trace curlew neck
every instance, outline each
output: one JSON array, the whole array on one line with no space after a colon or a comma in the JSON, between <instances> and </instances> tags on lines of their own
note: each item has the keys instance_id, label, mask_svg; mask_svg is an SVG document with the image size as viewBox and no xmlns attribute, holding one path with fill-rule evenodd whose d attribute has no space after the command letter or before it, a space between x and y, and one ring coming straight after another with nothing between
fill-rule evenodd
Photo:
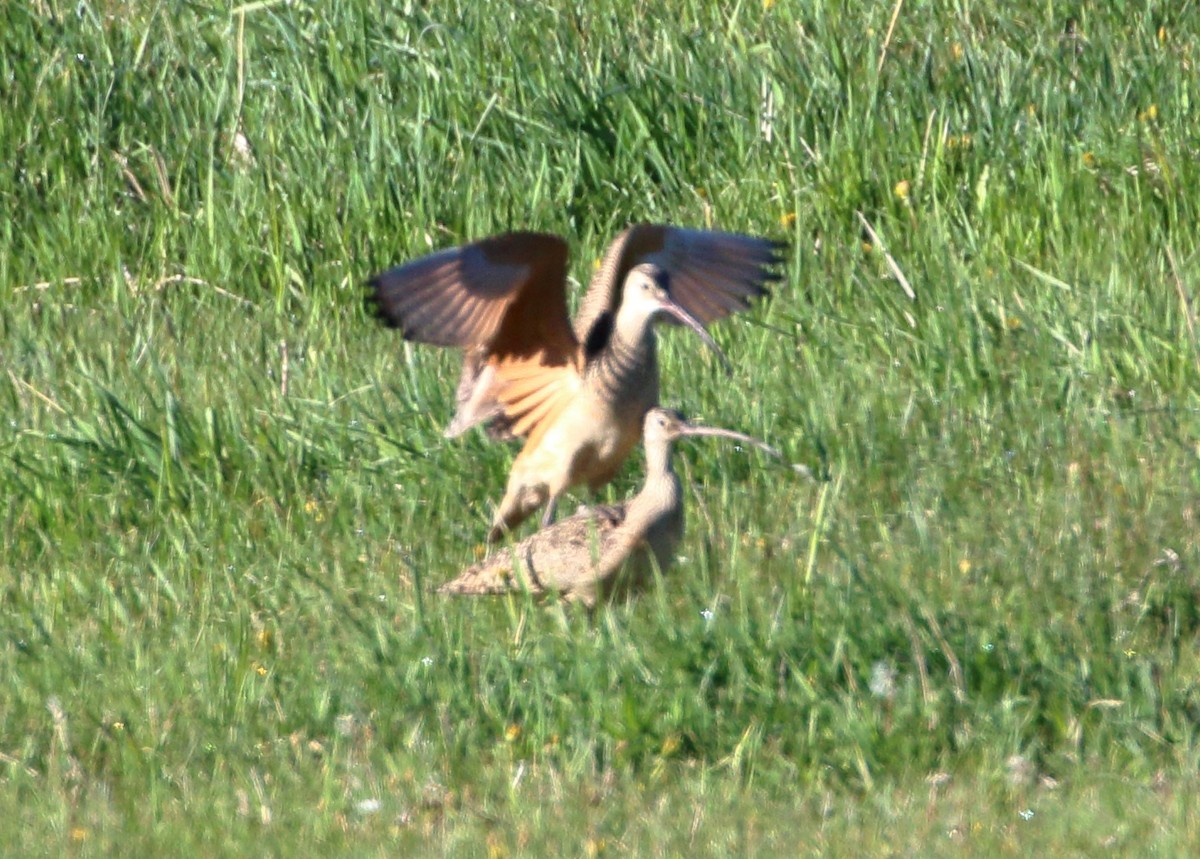
<instances>
[{"instance_id":1,"label":"curlew neck","mask_svg":"<svg viewBox=\"0 0 1200 859\"><path fill-rule=\"evenodd\" d=\"M674 473L672 466L672 441L665 438L657 438L645 444L646 470L646 483L648 484L652 481L673 477Z\"/></svg>"},{"instance_id":2,"label":"curlew neck","mask_svg":"<svg viewBox=\"0 0 1200 859\"><path fill-rule=\"evenodd\" d=\"M638 302L624 301L617 312L609 345L610 352L619 350L628 353L636 353L640 355L652 355L655 349L654 320L656 308L649 308Z\"/></svg>"},{"instance_id":3,"label":"curlew neck","mask_svg":"<svg viewBox=\"0 0 1200 859\"><path fill-rule=\"evenodd\" d=\"M637 522L638 527L653 528L660 524L663 516L673 514L680 506L681 484L672 466L672 445L669 439L656 439L645 446L646 474L643 487L630 504L628 522Z\"/></svg>"},{"instance_id":4,"label":"curlew neck","mask_svg":"<svg viewBox=\"0 0 1200 859\"><path fill-rule=\"evenodd\" d=\"M628 507L624 530L644 543L653 554L661 570L670 565L676 548L682 537L684 526L684 512L682 502L682 486L671 465L671 441L662 437L646 444L646 478L643 487Z\"/></svg>"},{"instance_id":5,"label":"curlew neck","mask_svg":"<svg viewBox=\"0 0 1200 859\"><path fill-rule=\"evenodd\" d=\"M645 398L633 392L651 392L649 403L639 406L639 410L657 400L657 353L653 325L653 312L648 312L645 306L637 306L625 301L618 310L609 341L593 366L595 381L615 405L622 406L640 403Z\"/></svg>"}]
</instances>

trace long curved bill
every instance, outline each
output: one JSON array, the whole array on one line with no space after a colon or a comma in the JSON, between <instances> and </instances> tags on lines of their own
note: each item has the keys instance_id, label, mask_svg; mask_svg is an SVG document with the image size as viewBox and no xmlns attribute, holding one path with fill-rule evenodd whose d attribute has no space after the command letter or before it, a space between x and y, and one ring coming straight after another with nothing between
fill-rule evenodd
<instances>
[{"instance_id":1,"label":"long curved bill","mask_svg":"<svg viewBox=\"0 0 1200 859\"><path fill-rule=\"evenodd\" d=\"M730 361L704 327L703 324L673 299L667 298L661 304L663 311L682 324L686 326L696 333L718 358L727 375L732 375L733 369Z\"/></svg>"},{"instance_id":2,"label":"long curved bill","mask_svg":"<svg viewBox=\"0 0 1200 859\"><path fill-rule=\"evenodd\" d=\"M680 434L686 436L704 436L728 438L756 448L773 458L782 459L783 455L779 450L759 439L733 430L696 424L688 423L680 427Z\"/></svg>"},{"instance_id":3,"label":"long curved bill","mask_svg":"<svg viewBox=\"0 0 1200 859\"><path fill-rule=\"evenodd\" d=\"M767 455L779 461L784 461L784 456L778 449L757 438L735 431L721 428L689 423L685 423L679 430L681 436L703 436L727 438L755 448ZM793 463L789 466L798 474L812 478L812 471L802 464Z\"/></svg>"}]
</instances>

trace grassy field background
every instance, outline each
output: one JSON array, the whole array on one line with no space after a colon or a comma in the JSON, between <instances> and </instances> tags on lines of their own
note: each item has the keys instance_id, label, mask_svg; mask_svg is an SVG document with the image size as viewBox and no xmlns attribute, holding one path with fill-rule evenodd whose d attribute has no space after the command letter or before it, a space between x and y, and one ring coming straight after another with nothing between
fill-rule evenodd
<instances>
[{"instance_id":1,"label":"grassy field background","mask_svg":"<svg viewBox=\"0 0 1200 859\"><path fill-rule=\"evenodd\" d=\"M36 2L5 5L0 39L0 674L0 851L6 855L603 855L1162 854L1196 852L1200 700L1200 343L1197 339L1200 35L1195 2L748 3L528 3ZM676 569L644 599L586 615L519 599L456 603L431 591L475 556L513 452L475 435L447 443L455 356L404 344L363 312L361 283L380 267L511 226L568 235L579 281L621 227L644 219L723 228L789 241L787 271L771 302L714 330L737 368L729 380L685 333L663 335L664 400L693 416L764 436L829 480L808 482L754 455L712 442L680 446L690 525ZM640 482L636 460L604 497L621 498Z\"/></svg>"}]
</instances>

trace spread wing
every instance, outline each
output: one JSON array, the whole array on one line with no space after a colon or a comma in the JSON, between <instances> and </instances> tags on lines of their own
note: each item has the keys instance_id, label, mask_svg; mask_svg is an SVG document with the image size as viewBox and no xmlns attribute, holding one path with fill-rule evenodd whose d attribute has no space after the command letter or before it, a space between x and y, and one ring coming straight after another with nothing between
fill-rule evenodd
<instances>
[{"instance_id":1,"label":"spread wing","mask_svg":"<svg viewBox=\"0 0 1200 859\"><path fill-rule=\"evenodd\" d=\"M766 284L779 278L772 268L781 262L779 243L758 237L729 233L678 228L665 225L643 224L628 228L612 242L582 301L574 323L575 334L580 343L589 343L597 326L608 325L620 302L623 283L630 269L643 262L655 263L667 271L671 296L702 323L708 324L749 306L751 300L767 293Z\"/></svg>"},{"instance_id":2,"label":"spread wing","mask_svg":"<svg viewBox=\"0 0 1200 859\"><path fill-rule=\"evenodd\" d=\"M378 275L369 282L369 300L382 320L416 342L465 349L464 362L457 393L457 411L445 434L454 437L479 422L490 422L490 431L497 436L527 435L558 414L579 382L578 358L579 346L568 320L565 294L567 246L561 238L547 234L520 232L500 235L429 255Z\"/></svg>"},{"instance_id":3,"label":"spread wing","mask_svg":"<svg viewBox=\"0 0 1200 859\"><path fill-rule=\"evenodd\" d=\"M551 349L569 349L574 342L567 319L565 291L567 247L562 238L547 234L522 232L505 234L434 253L376 275L369 283L369 299L379 317L391 327L398 328L406 339L441 346L533 353L541 342Z\"/></svg>"},{"instance_id":4,"label":"spread wing","mask_svg":"<svg viewBox=\"0 0 1200 859\"><path fill-rule=\"evenodd\" d=\"M531 449L574 398L582 385L581 367L576 353L568 363L560 364L541 362L538 358L528 359L515 358L494 360L489 365L494 367L495 377L489 389L498 407L487 428L493 438L529 437Z\"/></svg>"}]
</instances>

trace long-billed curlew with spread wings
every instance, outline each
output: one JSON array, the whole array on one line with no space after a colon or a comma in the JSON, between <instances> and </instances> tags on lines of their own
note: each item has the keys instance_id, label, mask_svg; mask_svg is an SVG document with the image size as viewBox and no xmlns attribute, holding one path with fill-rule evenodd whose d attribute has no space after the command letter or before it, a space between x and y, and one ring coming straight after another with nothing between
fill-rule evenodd
<instances>
[{"instance_id":1,"label":"long-billed curlew with spread wings","mask_svg":"<svg viewBox=\"0 0 1200 859\"><path fill-rule=\"evenodd\" d=\"M586 482L593 491L611 480L640 438L644 414L658 403L659 379L654 323L665 316L687 325L725 360L703 326L748 306L776 276L779 244L763 238L658 225L638 225L625 230L609 247L584 296L573 324L567 319L567 244L558 236L527 232L507 233L438 252L381 273L370 281L370 296L380 317L412 340L466 351L457 393L457 411L445 433L450 438L481 422L493 437L527 439L515 462L487 539L493 542L544 504L543 526L552 522L556 503L567 488Z\"/></svg>"}]
</instances>

